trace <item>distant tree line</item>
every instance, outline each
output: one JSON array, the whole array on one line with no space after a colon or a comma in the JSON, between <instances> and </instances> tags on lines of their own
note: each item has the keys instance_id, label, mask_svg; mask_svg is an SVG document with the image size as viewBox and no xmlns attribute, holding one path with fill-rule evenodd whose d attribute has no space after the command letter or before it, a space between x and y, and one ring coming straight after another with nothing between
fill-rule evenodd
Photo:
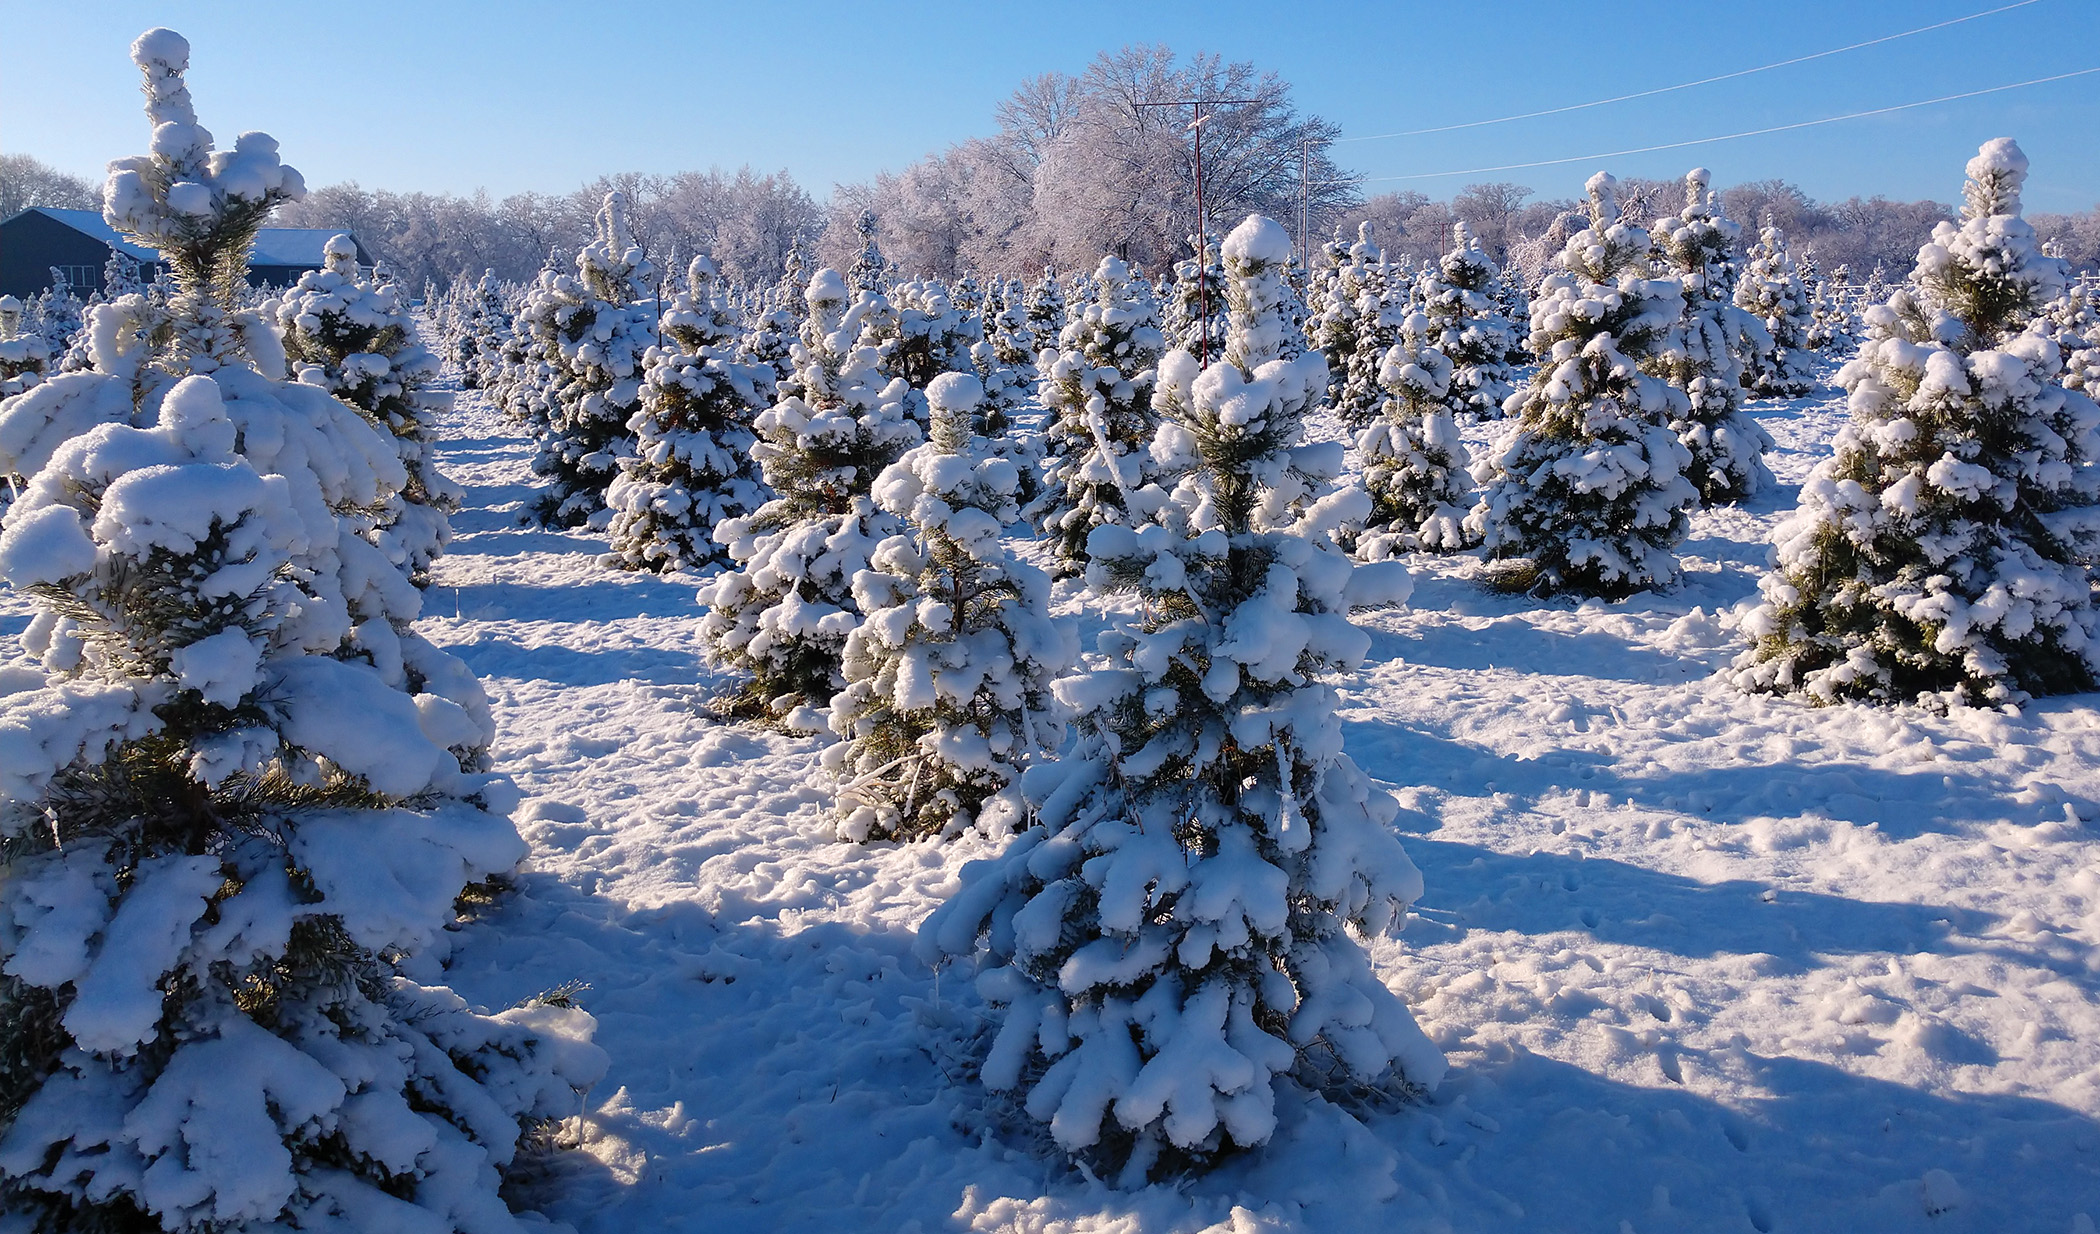
<instances>
[{"instance_id":1,"label":"distant tree line","mask_svg":"<svg viewBox=\"0 0 2100 1234\"><path fill-rule=\"evenodd\" d=\"M659 270L673 270L704 248L730 279L757 284L781 277L791 248L802 245L809 265L850 266L862 247L853 222L871 211L881 252L904 274L1034 276L1046 267L1076 271L1109 252L1157 273L1188 254L1195 229L1192 108L1142 105L1197 97L1253 100L1212 110L1203 127L1206 212L1212 233L1254 211L1296 224L1303 203L1315 248L1339 227L1353 240L1357 224L1369 220L1388 256L1420 263L1448 249L1452 223L1464 220L1492 258L1535 278L1563 237L1574 200L1539 199L1529 187L1505 182L1469 184L1445 201L1415 190L1363 195L1361 178L1333 164L1334 123L1296 110L1288 82L1251 64L1205 55L1184 59L1154 44L1100 54L1080 75L1044 74L1022 84L995 112L996 130L817 199L784 169L611 175L563 194L459 195L368 190L353 182L323 187L280 209L274 225L348 229L413 285L494 269L504 280L527 281L552 257L563 265L591 236L595 212L610 189L626 193L635 237ZM1737 184L1719 194L1726 214L1749 228L1775 224L1825 272L1846 264L1861 282L1876 265L1905 272L1935 223L1955 217L1948 204L1870 197L1820 203L1789 182L1773 179ZM0 155L0 218L30 206L94 208L97 186L22 155ZM2081 213L2029 215L2038 234L2081 270L2100 270L2100 205ZM1679 181L1623 181L1623 209L1643 223L1678 206Z\"/></svg>"}]
</instances>

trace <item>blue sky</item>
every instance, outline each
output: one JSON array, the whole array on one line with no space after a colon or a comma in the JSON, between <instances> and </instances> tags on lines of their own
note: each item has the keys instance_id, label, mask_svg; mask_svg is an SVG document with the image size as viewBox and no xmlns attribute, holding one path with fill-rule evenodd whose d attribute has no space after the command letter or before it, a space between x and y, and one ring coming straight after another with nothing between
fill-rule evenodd
<instances>
[{"instance_id":1,"label":"blue sky","mask_svg":"<svg viewBox=\"0 0 2100 1234\"><path fill-rule=\"evenodd\" d=\"M1978 12L2008 0L1707 4L1638 0L1599 4L1134 3L726 4L641 0L623 5L372 0L353 17L321 5L0 0L8 41L0 62L0 146L84 175L146 144L128 41L155 23L181 30L194 46L190 79L203 121L224 139L248 127L272 132L311 182L456 192L565 191L602 172L784 166L816 194L993 128L993 108L1022 79L1047 70L1078 72L1099 50L1144 41L1253 61L1294 83L1300 106L1338 122L1346 137L1453 124L1614 96L1782 60ZM2038 0L2010 12L1820 60L1693 89L1523 122L1338 146L1341 164L1373 178L1366 191L1411 187L1442 198L1471 180L1506 179L1569 197L1600 164L1622 175L1670 176L1704 163L1720 183L1783 176L1826 200L1855 194L1957 200L1963 162L1985 138L2015 135L2031 157L2030 210L2079 210L2100 202L2099 75L1854 121L1684 149L1464 177L1381 179L1634 148L1831 116L2100 66L2100 0Z\"/></svg>"}]
</instances>

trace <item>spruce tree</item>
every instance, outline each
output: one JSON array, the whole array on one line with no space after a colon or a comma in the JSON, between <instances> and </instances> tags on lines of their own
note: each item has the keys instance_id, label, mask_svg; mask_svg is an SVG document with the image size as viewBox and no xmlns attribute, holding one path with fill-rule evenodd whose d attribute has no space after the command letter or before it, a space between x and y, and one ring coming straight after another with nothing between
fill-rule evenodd
<instances>
[{"instance_id":1,"label":"spruce tree","mask_svg":"<svg viewBox=\"0 0 2100 1234\"><path fill-rule=\"evenodd\" d=\"M529 403L529 409L547 417L545 436L533 470L552 481L538 505L542 519L561 526L603 525L612 518L604 495L635 446L626 424L639 409L644 355L656 341L656 312L648 303L655 271L631 236L624 193L608 193L596 217L596 237L577 254L574 277L546 270L520 316L520 327L535 337L549 369L543 400Z\"/></svg>"},{"instance_id":2,"label":"spruce tree","mask_svg":"<svg viewBox=\"0 0 2100 1234\"><path fill-rule=\"evenodd\" d=\"M1303 419L1325 395L1325 361L1316 351L1284 361L1278 308L1290 241L1278 224L1256 215L1229 236L1223 253L1231 310L1222 358L1206 369L1179 350L1161 362L1159 450L1179 473L1174 502L1160 524L1100 527L1092 535L1089 585L1140 599L1142 615L1101 636L1105 668L1059 681L1058 696L1081 713L1078 749L1025 780L1031 826L997 859L966 867L961 889L921 927L922 956L975 958L978 989L1001 1021L979 1073L988 1089L1012 1093L1061 1148L1125 1184L1266 1142L1277 1128L1276 1077L1289 1072L1307 1086L1435 1086L1445 1062L1372 969L1352 932L1377 933L1398 925L1422 884L1389 826L1397 806L1343 752L1334 692L1320 678L1361 661L1370 640L1348 621L1353 568L1329 538L1344 504L1321 497L1341 461L1337 445L1301 446Z\"/></svg>"},{"instance_id":3,"label":"spruce tree","mask_svg":"<svg viewBox=\"0 0 2100 1234\"><path fill-rule=\"evenodd\" d=\"M828 267L813 274L805 297L810 311L796 348L798 393L787 394L753 421L760 440L752 451L774 496L750 516L725 519L714 533L738 568L718 575L700 589L699 600L708 607L699 629L713 661L746 674L732 710L806 732L825 728L821 710L845 683L839 669L847 637L862 619L851 586L879 544L902 529L895 516L875 506L869 494L877 475L922 437L904 409L908 389L900 379L880 385L876 349L862 344L863 318L880 298L861 293L849 307L845 282Z\"/></svg>"},{"instance_id":4,"label":"spruce tree","mask_svg":"<svg viewBox=\"0 0 2100 1234\"><path fill-rule=\"evenodd\" d=\"M856 218L854 228L861 241L861 248L847 274L848 286L856 293L884 294L890 284L887 275L889 264L881 251L876 239L877 219L872 211L863 209Z\"/></svg>"},{"instance_id":5,"label":"spruce tree","mask_svg":"<svg viewBox=\"0 0 2100 1234\"><path fill-rule=\"evenodd\" d=\"M1357 544L1358 554L1367 560L1384 560L1402 549L1453 553L1474 543L1464 524L1471 498L1468 455L1452 412L1454 364L1432 341L1436 333L1427 315L1415 312L1403 322L1400 341L1387 351L1380 373L1384 393L1378 421L1363 430L1356 440L1372 510Z\"/></svg>"},{"instance_id":6,"label":"spruce tree","mask_svg":"<svg viewBox=\"0 0 2100 1234\"><path fill-rule=\"evenodd\" d=\"M430 432L433 417L450 408L450 397L432 388L442 365L424 344L398 284L360 274L351 237L337 234L324 245L324 269L304 273L280 303L277 314L286 353L297 380L324 389L359 410L391 436L407 474L399 508L376 522L371 536L381 549L417 585L427 585L429 567L450 540L449 514L458 510L464 493L436 468Z\"/></svg>"},{"instance_id":7,"label":"spruce tree","mask_svg":"<svg viewBox=\"0 0 2100 1234\"><path fill-rule=\"evenodd\" d=\"M1023 818L1018 781L1025 765L1060 746L1065 726L1050 681L1076 657L1072 633L1049 616L1050 580L1001 544L1001 530L1017 518L1018 471L972 429L983 390L973 375L944 374L932 382L933 436L887 469L873 488L876 502L910 530L885 540L853 582L855 602L865 617L846 640L841 670L847 686L831 701L830 726L842 741L826 750L823 762L840 780L838 827L841 838L858 841L952 835L976 826L996 836L1011 833Z\"/></svg>"},{"instance_id":8,"label":"spruce tree","mask_svg":"<svg viewBox=\"0 0 2100 1234\"><path fill-rule=\"evenodd\" d=\"M1312 344L1323 353L1329 367L1328 402L1345 425L1359 429L1371 421L1383 399L1376 374L1384 354L1397 340L1397 317L1386 311L1386 289L1379 278L1385 257L1373 240L1372 223L1359 224L1359 240L1345 252L1318 298L1310 330Z\"/></svg>"},{"instance_id":9,"label":"spruce tree","mask_svg":"<svg viewBox=\"0 0 2100 1234\"><path fill-rule=\"evenodd\" d=\"M1762 583L1763 603L1743 624L1756 642L1736 663L1736 682L1749 690L1804 693L1811 699L1982 706L2020 702L2029 695L2090 690L2100 669L2092 589L2078 528L2091 525L2100 487L2095 465L2100 407L2059 382L2060 351L2031 327L2064 284L2062 264L2042 255L2019 202L2028 162L2011 138L1988 141L1968 166L1961 221L1940 224L1920 251L1909 288L1866 312L1868 339L1839 375L1853 417L1802 488L1797 513L1777 530L1778 565Z\"/></svg>"},{"instance_id":10,"label":"spruce tree","mask_svg":"<svg viewBox=\"0 0 2100 1234\"><path fill-rule=\"evenodd\" d=\"M1092 529L1105 524L1134 526L1149 520L1164 499L1149 448L1159 420L1151 402L1164 341L1149 302L1140 296L1124 261L1106 256L1094 276L1094 296L1068 324L1044 374L1040 393L1052 421L1046 432L1044 494L1030 514L1040 532L1051 541L1060 572L1076 575L1084 571Z\"/></svg>"},{"instance_id":11,"label":"spruce tree","mask_svg":"<svg viewBox=\"0 0 2100 1234\"><path fill-rule=\"evenodd\" d=\"M1678 334L1684 307L1683 290L1675 280L1654 278L1650 233L1620 219L1616 179L1601 171L1588 182L1589 226L1571 237L1532 304L1530 347L1543 361L1527 388L1514 398L1520 419L1474 472L1484 488L1466 526L1496 557L1522 560L1499 574L1505 585L1617 598L1669 582L1677 572L1674 548L1685 536L1697 492L1683 474L1691 457L1669 425L1688 413L1685 394L1645 370Z\"/></svg>"},{"instance_id":12,"label":"spruce tree","mask_svg":"<svg viewBox=\"0 0 2100 1234\"><path fill-rule=\"evenodd\" d=\"M758 409L770 402L774 384L772 369L733 360L742 331L710 257L699 253L688 266L687 286L676 295L659 323L666 343L647 352L640 408L628 424L638 443L606 497L613 514L606 564L628 569L712 571L730 565L730 557L713 534L722 521L754 513L767 497L753 453L757 438L752 426Z\"/></svg>"},{"instance_id":13,"label":"spruce tree","mask_svg":"<svg viewBox=\"0 0 2100 1234\"><path fill-rule=\"evenodd\" d=\"M1026 323L1035 338L1048 345L1059 339L1066 324L1066 299L1054 267L1046 266L1040 279L1029 288L1025 298Z\"/></svg>"},{"instance_id":14,"label":"spruce tree","mask_svg":"<svg viewBox=\"0 0 2100 1234\"><path fill-rule=\"evenodd\" d=\"M51 1231L387 1228L522 1231L498 1190L527 1130L576 1109L577 1090L604 1074L586 1016L555 999L488 1016L406 972L431 969L464 889L509 875L526 850L507 817L518 791L486 763L494 724L473 674L412 629L420 597L364 537L359 513L388 505L407 478L389 437L323 388L284 381L274 332L237 306L249 248L272 207L304 192L266 134L244 133L233 151L214 151L182 82L189 47L170 30L150 30L133 44L154 126L153 154L112 162L104 218L165 259L178 291L153 331L97 341L97 370L61 377L40 407L64 422L67 404L120 405L123 411L52 449L0 533L0 573L38 609L21 643L45 673L41 685L11 684L0 776L0 1226ZM122 303L98 308L97 328L126 321Z\"/></svg>"},{"instance_id":15,"label":"spruce tree","mask_svg":"<svg viewBox=\"0 0 2100 1234\"><path fill-rule=\"evenodd\" d=\"M1786 246L1784 233L1776 227L1765 227L1735 287L1734 301L1762 325L1762 334L1752 334L1756 344L1746 349L1743 385L1760 398L1795 398L1814 388L1808 337L1813 318L1809 298Z\"/></svg>"},{"instance_id":16,"label":"spruce tree","mask_svg":"<svg viewBox=\"0 0 2100 1234\"><path fill-rule=\"evenodd\" d=\"M1497 418L1511 393L1509 354L1516 346L1516 325L1501 312L1500 272L1462 221L1453 226L1454 247L1434 265L1426 267L1415 283L1413 299L1428 322L1427 341L1451 361L1452 369L1447 396L1452 411L1481 418Z\"/></svg>"},{"instance_id":17,"label":"spruce tree","mask_svg":"<svg viewBox=\"0 0 2100 1234\"><path fill-rule=\"evenodd\" d=\"M0 400L18 394L39 384L51 366L50 348L41 332L24 328L25 306L16 296L0 296Z\"/></svg>"},{"instance_id":18,"label":"spruce tree","mask_svg":"<svg viewBox=\"0 0 2100 1234\"><path fill-rule=\"evenodd\" d=\"M35 312L38 330L44 337L49 354L55 357L65 357L84 325L82 305L63 270L52 266L49 270L51 285L36 298Z\"/></svg>"},{"instance_id":19,"label":"spruce tree","mask_svg":"<svg viewBox=\"0 0 2100 1234\"><path fill-rule=\"evenodd\" d=\"M1705 503L1718 504L1741 501L1772 485L1773 479L1762 454L1774 444L1764 428L1741 410L1741 368L1731 344L1740 335L1742 310L1733 304L1730 284L1738 226L1718 213L1706 168L1695 168L1685 176L1686 204L1678 214L1657 219L1652 232L1658 271L1674 276L1683 288L1685 313L1675 339L1656 352L1648 368L1684 393L1688 407L1670 423L1692 458L1685 473Z\"/></svg>"}]
</instances>

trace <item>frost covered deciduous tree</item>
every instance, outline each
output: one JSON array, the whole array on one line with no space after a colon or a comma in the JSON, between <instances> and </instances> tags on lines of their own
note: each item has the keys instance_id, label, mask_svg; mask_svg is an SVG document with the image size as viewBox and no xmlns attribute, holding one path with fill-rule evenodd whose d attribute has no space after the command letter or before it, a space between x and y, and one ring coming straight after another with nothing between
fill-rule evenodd
<instances>
[{"instance_id":1,"label":"frost covered deciduous tree","mask_svg":"<svg viewBox=\"0 0 2100 1234\"><path fill-rule=\"evenodd\" d=\"M1428 322L1427 341L1451 361L1452 371L1446 398L1453 411L1483 418L1499 417L1512 390L1509 356L1516 347L1517 326L1503 312L1500 272L1464 222L1453 224L1454 246L1435 264L1426 266L1415 285L1413 299Z\"/></svg>"},{"instance_id":2,"label":"frost covered deciduous tree","mask_svg":"<svg viewBox=\"0 0 2100 1234\"><path fill-rule=\"evenodd\" d=\"M1989 707L2043 694L2093 689L2100 658L2088 562L2100 516L2100 476L2095 473L2100 407L2059 382L2060 351L2031 326L2063 285L2062 263L2042 255L2019 201L2029 162L2009 137L1986 143L1968 165L1961 221L1940 224L1919 254L1912 283L1866 313L1868 339L1839 375L1853 418L1803 486L1799 508L1775 533L1779 565L1762 583L1763 603L1743 624L1756 642L1736 663L1736 680L1744 689L1801 693L1818 702L1848 699Z\"/></svg>"},{"instance_id":3,"label":"frost covered deciduous tree","mask_svg":"<svg viewBox=\"0 0 2100 1234\"><path fill-rule=\"evenodd\" d=\"M718 575L699 590L700 601L709 608L699 628L712 660L747 674L736 710L810 732L827 726L820 711L845 683L839 671L846 639L862 619L851 586L880 543L903 529L895 516L875 506L869 494L877 476L923 436L904 410L909 389L901 378L879 386L876 349L862 344L863 318L880 298L862 294L849 306L846 285L837 272L826 267L813 274L805 297L810 311L795 351L798 389L759 414L753 423L760 439L752 451L774 496L750 516L725 519L715 532L738 568Z\"/></svg>"},{"instance_id":4,"label":"frost covered deciduous tree","mask_svg":"<svg viewBox=\"0 0 2100 1234\"><path fill-rule=\"evenodd\" d=\"M144 337L111 337L131 317L120 304L97 309L97 369L57 379L53 399L9 404L0 431L12 446L39 411L49 432L112 414L51 444L0 537L0 574L37 607L21 645L36 665L5 670L0 771L0 1225L39 1231L337 1229L523 1231L498 1189L528 1129L569 1113L607 1065L583 1013L554 1000L485 1015L430 980L464 889L511 873L526 849L507 816L518 791L486 764L494 724L473 674L413 631L420 595L364 536L357 512L386 506L407 478L389 437L321 387L285 381L275 333L232 307L256 228L301 182L259 132L220 152L191 110L181 36L153 29L133 44L155 129L152 154L113 162L104 217L165 257L178 289L166 319Z\"/></svg>"},{"instance_id":5,"label":"frost covered deciduous tree","mask_svg":"<svg viewBox=\"0 0 2100 1234\"><path fill-rule=\"evenodd\" d=\"M1206 369L1178 350L1161 361L1159 449L1179 477L1165 520L1138 529L1109 523L1093 531L1089 583L1142 598L1144 615L1101 636L1104 667L1059 681L1058 695L1081 714L1082 736L1072 755L1025 777L1031 825L999 858L966 867L960 890L921 927L920 952L929 958L975 956L977 989L1001 1021L979 1073L989 1089L1011 1092L1062 1148L1124 1183L1267 1141L1277 1128L1277 1077L1290 1072L1307 1085L1435 1086L1445 1061L1370 967L1353 931L1376 933L1398 924L1422 884L1388 824L1397 808L1343 753L1334 693L1319 677L1361 661L1370 640L1347 619L1351 603L1405 572L1392 564L1354 569L1330 539L1339 518L1363 514L1361 493L1323 496L1342 459L1338 444L1300 445L1303 417L1325 395L1325 360L1315 351L1284 361L1274 313L1290 242L1280 225L1255 215L1223 247L1232 309L1223 358Z\"/></svg>"},{"instance_id":6,"label":"frost covered deciduous tree","mask_svg":"<svg viewBox=\"0 0 2100 1234\"><path fill-rule=\"evenodd\" d=\"M1356 549L1366 560L1384 560L1402 549L1442 552L1460 551L1472 544L1465 522L1471 495L1468 456L1451 409L1454 363L1432 342L1433 328L1427 316L1418 312L1403 321L1400 341L1388 350L1381 367L1382 400L1379 419L1358 436L1357 446L1372 507Z\"/></svg>"},{"instance_id":7,"label":"frost covered deciduous tree","mask_svg":"<svg viewBox=\"0 0 2100 1234\"><path fill-rule=\"evenodd\" d=\"M627 427L636 434L636 449L608 491L607 503L614 512L606 563L628 569L705 571L729 565L730 557L713 532L726 519L753 514L767 497L753 449L757 441L752 419L774 394L773 369L733 360L741 331L711 258L701 253L688 266L687 287L676 296L659 323L666 342L647 353L640 405Z\"/></svg>"},{"instance_id":8,"label":"frost covered deciduous tree","mask_svg":"<svg viewBox=\"0 0 2100 1234\"><path fill-rule=\"evenodd\" d=\"M1621 220L1615 178L1601 171L1588 182L1590 226L1571 237L1532 305L1530 347L1543 361L1527 388L1512 397L1520 419L1474 471L1483 491L1466 523L1496 557L1523 559L1505 580L1542 590L1619 598L1669 582L1677 573L1674 548L1684 537L1697 492L1683 474L1691 457L1669 425L1687 413L1685 394L1644 370L1676 335L1684 309L1683 289L1675 280L1653 278L1650 233Z\"/></svg>"},{"instance_id":9,"label":"frost covered deciduous tree","mask_svg":"<svg viewBox=\"0 0 2100 1234\"><path fill-rule=\"evenodd\" d=\"M645 353L656 343L656 309L649 303L654 269L630 234L625 195L617 191L608 194L596 218L596 237L578 253L574 277L547 269L520 314L519 327L539 340L541 353L552 367L546 434L533 468L552 482L539 507L546 521L567 526L611 519L604 495L634 446L626 424L639 409Z\"/></svg>"},{"instance_id":10,"label":"frost covered deciduous tree","mask_svg":"<svg viewBox=\"0 0 2100 1234\"><path fill-rule=\"evenodd\" d=\"M449 514L458 510L464 493L436 468L430 434L432 418L451 408L450 396L431 388L440 373L441 363L423 343L399 285L360 273L351 237L339 234L325 243L323 270L305 272L279 303L277 318L292 371L299 381L322 388L359 410L391 435L407 474L398 506L375 523L374 541L415 583L427 584L429 567L450 542Z\"/></svg>"},{"instance_id":11,"label":"frost covered deciduous tree","mask_svg":"<svg viewBox=\"0 0 2100 1234\"><path fill-rule=\"evenodd\" d=\"M1065 725L1050 683L1076 656L1073 634L1049 615L1050 584L1043 572L1017 559L999 540L1003 528L1017 518L1018 471L972 427L984 391L973 375L944 374L930 385L933 438L908 452L877 479L873 496L882 509L904 521L909 532L885 539L852 583L862 622L846 639L842 667L846 688L831 700L830 728L843 740L825 751L824 764L839 778L838 827L842 838L858 841L952 835L976 826L996 836L1013 832L1023 816L1018 780L1026 764L1061 745Z\"/></svg>"},{"instance_id":12,"label":"frost covered deciduous tree","mask_svg":"<svg viewBox=\"0 0 2100 1234\"><path fill-rule=\"evenodd\" d=\"M1760 398L1795 398L1814 388L1808 337L1812 322L1812 306L1780 229L1765 226L1735 287L1734 302L1762 326L1744 336L1753 343L1745 347L1743 384Z\"/></svg>"},{"instance_id":13,"label":"frost covered deciduous tree","mask_svg":"<svg viewBox=\"0 0 2100 1234\"><path fill-rule=\"evenodd\" d=\"M1648 367L1683 392L1688 406L1670 425L1691 455L1686 474L1705 502L1715 504L1744 500L1774 482L1762 454L1774 443L1763 427L1741 410L1741 367L1731 344L1742 334L1742 310L1734 305L1730 288L1737 226L1720 215L1709 187L1710 172L1697 167L1685 176L1686 205L1678 215L1657 218L1652 232L1658 269L1674 275L1684 290L1684 318L1674 338L1656 352Z\"/></svg>"},{"instance_id":14,"label":"frost covered deciduous tree","mask_svg":"<svg viewBox=\"0 0 2100 1234\"><path fill-rule=\"evenodd\" d=\"M1164 348L1155 312L1121 260L1103 258L1094 277L1094 296L1064 328L1061 351L1052 354L1042 379L1042 399L1052 419L1046 435L1049 460L1045 469L1044 494L1032 514L1039 530L1050 539L1061 569L1074 575L1084 571L1091 531L1102 524L1136 525L1150 518L1166 495L1156 486L1157 469L1148 450L1159 420L1152 406L1157 364Z\"/></svg>"}]
</instances>

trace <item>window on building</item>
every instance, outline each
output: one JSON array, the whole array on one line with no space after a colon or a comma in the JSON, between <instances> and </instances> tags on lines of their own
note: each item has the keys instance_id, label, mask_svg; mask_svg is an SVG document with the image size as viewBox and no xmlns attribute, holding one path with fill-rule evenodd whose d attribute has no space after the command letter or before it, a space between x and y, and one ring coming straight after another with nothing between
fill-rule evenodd
<instances>
[{"instance_id":1,"label":"window on building","mask_svg":"<svg viewBox=\"0 0 2100 1234\"><path fill-rule=\"evenodd\" d=\"M93 289L98 283L100 272L100 266L78 265L59 265L51 268L65 277L70 286L77 290Z\"/></svg>"}]
</instances>

